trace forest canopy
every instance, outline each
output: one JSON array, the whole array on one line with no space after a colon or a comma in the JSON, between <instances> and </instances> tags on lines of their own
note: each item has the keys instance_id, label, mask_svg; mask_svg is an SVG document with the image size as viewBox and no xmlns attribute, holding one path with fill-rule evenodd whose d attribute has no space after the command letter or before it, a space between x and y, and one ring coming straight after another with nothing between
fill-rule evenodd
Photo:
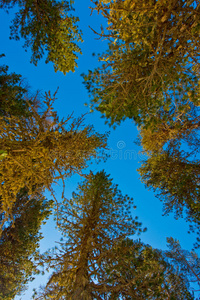
<instances>
[{"instance_id":1,"label":"forest canopy","mask_svg":"<svg viewBox=\"0 0 200 300\"><path fill-rule=\"evenodd\" d=\"M121 192L104 171L95 174L91 173L88 179L79 185L76 193L73 193L72 197L69 201L65 201L61 207L59 221L59 227L62 233L63 239L60 243L61 249L54 249L47 252L43 259L47 266L53 269L53 274L51 275L46 287L42 288L36 299L67 299L72 300L79 299L83 300L88 299L137 299L194 299L188 289L188 279L176 270L174 266L168 262L165 254L138 241L134 242L127 237L132 236L144 231L141 227L141 223L137 221L137 217L133 218L130 211L134 200L126 195L124 197Z\"/></svg>"},{"instance_id":2,"label":"forest canopy","mask_svg":"<svg viewBox=\"0 0 200 300\"><path fill-rule=\"evenodd\" d=\"M24 187L28 188L30 194L34 194L38 190L49 190L53 196L52 184L61 179L64 187L64 179L75 173L81 173L82 169L86 168L89 160L96 157L96 151L106 147L107 134L97 134L91 126L83 126L83 116L77 119L70 115L65 119L59 120L56 112L53 108L53 103L57 94L51 96L50 92L43 95L37 94L30 98L27 92L20 87L17 76L17 82L11 81L8 86L8 78L3 82L1 90L3 95L7 96L8 90L12 92L13 97L6 100L6 108L0 117L0 129L1 153L0 173L1 179L0 191L1 203L1 210L4 214L4 220L2 226L12 214L12 208L17 195ZM22 115L19 110L22 104L24 105ZM11 78L15 80L16 74L10 74Z\"/></svg>"},{"instance_id":3,"label":"forest canopy","mask_svg":"<svg viewBox=\"0 0 200 300\"><path fill-rule=\"evenodd\" d=\"M137 185L132 162L119 159L104 164L105 171L96 164L105 162L112 150L112 137L108 140L108 133L97 133L99 114L82 114L83 93L75 76L79 76L77 60L82 52L80 47L83 34L87 42L83 47L85 57L78 66L85 68L83 78L90 100L90 112L98 111L111 128L111 133L127 119L131 121L125 128L128 139L132 141L132 130L137 127L138 135L137 142L145 155L138 170L141 182L162 201L164 216L174 212L175 219L184 218L189 224L189 231L195 233L196 242L193 246L198 252L200 245L200 169L199 165L200 89L199 62L200 48L200 1L190 0L90 0L90 12L97 22L98 13L103 18L102 25L96 32L85 14L84 1L77 4L72 0L0 0L2 12L12 12L14 17L10 25L9 38L12 45L17 41L31 54L29 69L24 72L29 63L18 59L13 45L8 53L9 60L1 53L0 58L7 60L12 72L7 65L0 65L0 262L0 300L10 300L22 296L29 283L40 274L49 274L46 284L35 290L34 299L105 300L112 299L140 300L164 299L195 300L200 289L200 259L195 251L182 248L182 244L174 237L167 238L167 248L157 249L154 238L159 230L161 239L167 236L163 230L163 224L158 224L148 243L141 240L146 229L135 215L136 206L131 195L135 193L140 207L141 218L151 226L152 218L156 219L156 209L150 193L143 194L142 185ZM52 214L56 220L49 220L55 228L57 240L58 231L62 237L54 243L53 230L49 230L50 241L44 253L40 253L43 227ZM27 73L31 80L32 70L36 70L35 78L42 90L33 92L21 74ZM97 55L96 66L89 55L96 51L87 27L89 27L103 52ZM54 71L61 74L48 73L44 74L38 63L43 56L46 63L53 63ZM123 148L117 143L117 153L123 154L126 143L121 140ZM65 94L60 97L56 79L64 88ZM16 73L9 61L14 52ZM114 182L117 172L121 189ZM75 190L73 178L80 179ZM47 83L52 91L42 91ZM188 236L183 236L181 241L188 242ZM62 99L57 107L57 96ZM92 120L90 125L86 125L87 119ZM75 7L80 8L77 17ZM149 207L148 215L142 216ZM119 169L122 164L128 169ZM123 194L123 188L129 192ZM66 74L71 71L77 74ZM105 41L101 48L101 40Z\"/></svg>"},{"instance_id":4,"label":"forest canopy","mask_svg":"<svg viewBox=\"0 0 200 300\"><path fill-rule=\"evenodd\" d=\"M199 167L199 131L200 125L199 96L199 86L200 78L199 74L200 16L200 1L165 1L161 0L155 1L131 1L127 0L111 1L93 1L92 10L102 14L108 22L97 35L101 38L107 39L108 43L107 51L99 55L99 66L84 76L84 83L91 99L90 106L92 110L97 109L110 125L116 126L127 118L132 119L139 129L139 140L147 159L143 161L139 172L142 180L148 188L152 189L164 203L164 214L174 211L176 218L184 216L191 226L191 230L197 232L197 248L199 244L199 213L200 209L199 194L199 182L200 178Z\"/></svg>"},{"instance_id":5,"label":"forest canopy","mask_svg":"<svg viewBox=\"0 0 200 300\"><path fill-rule=\"evenodd\" d=\"M70 71L74 72L77 65L76 61L81 50L78 44L82 41L81 33L77 26L78 18L70 14L73 10L72 3L74 1L46 0L38 1L30 0L32 1L24 0L0 0L0 7L8 11L8 10L16 6L19 9L16 13L11 25L10 38L17 40L21 38L25 39L24 48L26 49L30 47L32 53L31 62L36 65L43 56L47 54L45 62L52 62L54 65L54 70L63 72L65 74Z\"/></svg>"}]
</instances>

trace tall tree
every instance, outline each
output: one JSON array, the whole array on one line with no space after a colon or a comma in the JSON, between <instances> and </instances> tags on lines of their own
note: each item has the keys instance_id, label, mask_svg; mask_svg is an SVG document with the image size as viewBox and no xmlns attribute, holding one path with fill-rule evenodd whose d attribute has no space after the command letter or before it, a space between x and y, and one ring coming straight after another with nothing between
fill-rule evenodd
<instances>
[{"instance_id":1,"label":"tall tree","mask_svg":"<svg viewBox=\"0 0 200 300\"><path fill-rule=\"evenodd\" d=\"M200 259L197 254L193 251L189 251L182 249L180 244L179 241L172 239L174 238L169 238L167 239L168 243L169 251L166 251L166 255L170 261L174 264L180 273L182 273L182 276L187 277L190 282L194 287L192 288L196 291L200 292Z\"/></svg>"},{"instance_id":2,"label":"tall tree","mask_svg":"<svg viewBox=\"0 0 200 300\"><path fill-rule=\"evenodd\" d=\"M46 63L53 62L55 71L61 70L65 74L70 71L74 71L77 64L76 62L77 56L81 51L78 45L78 42L82 41L80 32L76 24L78 20L78 18L71 15L70 12L73 11L72 2L67 0L63 1L57 0L30 0L0 0L0 7L5 9L13 7L16 4L19 10L16 14L11 26L11 38L18 40L22 37L25 41L24 47L26 48L31 47L32 55L31 60L36 66L39 59L47 52L47 57L45 61Z\"/></svg>"},{"instance_id":3,"label":"tall tree","mask_svg":"<svg viewBox=\"0 0 200 300\"><path fill-rule=\"evenodd\" d=\"M161 107L168 111L177 103L180 105L186 105L189 101L196 105L199 103L198 97L199 61L199 1L165 1L161 0L157 1L131 1L127 0L113 1L101 1L95 1L94 9L103 14L108 22L107 30L103 31L100 35L108 38L108 51L102 54L99 58L102 62L99 68L90 72L85 78L86 84L92 99L91 106L98 109L108 119L111 124L119 123L128 117L135 120L138 125L144 124L148 125L154 121L157 113L162 111Z\"/></svg>"},{"instance_id":4,"label":"tall tree","mask_svg":"<svg viewBox=\"0 0 200 300\"><path fill-rule=\"evenodd\" d=\"M29 112L27 101L25 101L24 97L28 91L26 87L23 84L22 76L15 73L8 73L8 66L4 65L0 66L0 100L1 98L0 105L0 116L6 116L8 117L12 115L19 116L24 115ZM5 55L1 55L0 57L4 56Z\"/></svg>"},{"instance_id":5,"label":"tall tree","mask_svg":"<svg viewBox=\"0 0 200 300\"><path fill-rule=\"evenodd\" d=\"M158 198L164 203L164 214L169 214L170 212L174 212L176 218L183 217L190 223L190 230L197 232L197 241L196 246L200 246L200 241L199 237L200 231L200 200L199 202L200 191L199 182L200 178L199 157L198 157L200 141L199 142L198 131L189 135L185 132L185 139L179 139L185 129L181 127L179 131L175 130L173 139L168 142L167 146L162 146L163 139L162 135L160 140L152 137L157 135L156 131L154 134L150 133L147 137L148 129L142 139L147 155L147 159L143 161L141 166L138 170L141 176L141 180L145 183L146 187L153 190ZM182 144L181 141L188 141L188 144Z\"/></svg>"},{"instance_id":6,"label":"tall tree","mask_svg":"<svg viewBox=\"0 0 200 300\"><path fill-rule=\"evenodd\" d=\"M194 299L189 291L188 278L174 268L174 265L169 263L164 252L155 249L138 241L133 241L127 238L129 236L141 231L141 224L132 218L129 211L132 200L128 196L123 197L121 193L104 171L100 171L95 176L91 173L89 178L80 185L79 184L78 193L74 193L72 199L63 203L60 212L60 220L59 228L63 235L65 241L61 241L59 250L55 249L47 252L43 259L54 270L45 288L41 289L40 293L36 297L36 299L78 299L82 300L91 299L163 299L186 299L190 300Z\"/></svg>"},{"instance_id":7,"label":"tall tree","mask_svg":"<svg viewBox=\"0 0 200 300\"><path fill-rule=\"evenodd\" d=\"M31 195L38 187L52 191L52 184L61 179L64 186L64 179L74 173L80 173L82 169L86 168L88 162L92 157L96 158L96 151L106 147L107 134L102 135L93 131L93 126L83 126L83 118L76 119L71 115L67 118L59 121L57 114L52 105L56 97L46 93L43 100L37 95L31 99L26 99L29 107L29 114L25 116L12 115L11 117L7 116L0 117L0 142L3 155L1 153L0 174L1 179L0 194L2 198L1 211L10 217L12 213L12 207L17 195L24 186L28 188ZM37 106L39 102L41 107Z\"/></svg>"},{"instance_id":8,"label":"tall tree","mask_svg":"<svg viewBox=\"0 0 200 300\"><path fill-rule=\"evenodd\" d=\"M177 270L176 266L173 262L169 260L165 252L157 249L154 249L150 246L145 244L140 241L134 241L129 239L125 239L112 248L112 255L105 257L103 276L99 280L99 285L109 283L113 288L107 293L102 293L100 299L136 299L140 300L151 299L194 299L189 290L189 281L188 274L184 274L181 270ZM169 250L168 255L172 254Z\"/></svg>"},{"instance_id":9,"label":"tall tree","mask_svg":"<svg viewBox=\"0 0 200 300\"><path fill-rule=\"evenodd\" d=\"M12 210L12 219L7 220L7 221L3 228L2 234L0 238L0 299L8 300L13 299L25 289L28 281L33 279L34 274L38 274L39 270L35 261L38 257L39 253L39 242L42 237L40 231L41 225L48 217L51 211L52 201L48 201L40 193L36 193L34 197L28 195L28 188L23 188L17 195ZM1 212L0 216L1 222L4 218L5 214ZM2 198L0 202L2 204Z\"/></svg>"},{"instance_id":10,"label":"tall tree","mask_svg":"<svg viewBox=\"0 0 200 300\"><path fill-rule=\"evenodd\" d=\"M174 210L179 217L186 209L186 217L199 231L199 175L198 166L200 116L199 112L199 31L200 17L199 12L200 6L199 1L165 1L161 0L155 1L122 0L116 1L99 0L94 3L94 9L103 14L108 22L108 27L99 34L108 38L108 51L100 56L101 63L100 67L85 76L85 83L92 99L91 106L102 112L111 124L118 124L126 118L134 119L139 128L141 136L141 143L149 158L144 162L139 172L147 186L158 192L159 196L166 204L164 209L166 213Z\"/></svg>"},{"instance_id":11,"label":"tall tree","mask_svg":"<svg viewBox=\"0 0 200 300\"><path fill-rule=\"evenodd\" d=\"M107 282L101 284L97 283L104 273L104 263L112 254L112 248L126 237L142 231L141 224L137 220L132 218L129 209L133 201L127 196L123 196L116 186L105 172L103 171L94 174L90 173L88 179L78 186L77 193L73 193L72 200L66 200L60 208L59 228L63 235L64 239L60 244L60 250L47 253L44 259L54 271L43 291L39 294L37 299L77 299L81 300L86 299L101 299L99 295L102 293L108 293L116 288Z\"/></svg>"}]
</instances>

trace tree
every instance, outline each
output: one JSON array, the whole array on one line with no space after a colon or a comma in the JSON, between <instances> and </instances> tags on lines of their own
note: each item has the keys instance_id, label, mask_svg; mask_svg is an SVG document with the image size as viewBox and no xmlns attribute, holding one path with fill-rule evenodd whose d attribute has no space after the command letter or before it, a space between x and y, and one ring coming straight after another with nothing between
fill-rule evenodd
<instances>
[{"instance_id":1,"label":"tree","mask_svg":"<svg viewBox=\"0 0 200 300\"><path fill-rule=\"evenodd\" d=\"M62 240L60 244L60 248L52 251L48 251L42 260L54 270L45 288L41 289L40 293L36 295L36 299L131 299L194 299L188 289L188 282L187 277L176 271L172 264L167 261L165 253L146 245L139 241L132 241L127 237L141 231L141 224L132 218L129 211L132 200L128 196L123 197L121 193L104 171L94 174L91 173L88 179L78 186L78 193L74 193L71 200L66 200L61 208L60 213L59 228L63 235L64 241Z\"/></svg>"},{"instance_id":2,"label":"tree","mask_svg":"<svg viewBox=\"0 0 200 300\"><path fill-rule=\"evenodd\" d=\"M3 228L2 234L0 238L0 299L8 300L12 299L23 291L26 287L27 282L34 279L33 275L38 274L39 270L35 261L39 255L39 242L42 237L41 233L39 232L41 225L48 217L51 211L52 201L48 201L39 193L35 194L35 197L28 195L28 188L23 188L17 195L12 210L12 219L7 220L7 221ZM0 217L1 221L5 218L5 214L1 213Z\"/></svg>"},{"instance_id":3,"label":"tree","mask_svg":"<svg viewBox=\"0 0 200 300\"><path fill-rule=\"evenodd\" d=\"M77 65L76 60L78 58L77 54L81 53L78 42L82 41L81 34L76 25L78 18L71 15L70 13L73 9L71 3L74 1L46 0L41 1L39 0L0 0L0 7L5 9L10 8L17 4L19 10L16 14L11 26L11 38L17 40L21 37L25 39L24 47L26 48L31 47L32 55L31 62L37 65L38 60L47 52L47 57L45 61L46 63L53 62L55 71L61 70L65 75L66 72L73 71Z\"/></svg>"},{"instance_id":4,"label":"tree","mask_svg":"<svg viewBox=\"0 0 200 300\"><path fill-rule=\"evenodd\" d=\"M110 124L118 124L126 118L132 118L138 126L141 136L141 144L148 157L139 170L143 181L146 185L154 190L165 203L164 213L174 210L179 217L185 209L187 214L186 218L199 230L199 176L198 166L200 160L196 157L199 152L199 130L200 126L199 109L199 30L200 21L199 16L200 2L192 1L137 1L122 0L114 1L95 1L93 9L103 14L108 22L108 27L99 34L108 39L108 50L100 56L101 66L95 70L89 72L85 79L85 83L92 98L90 107L98 109L109 120ZM186 152L185 147L189 147Z\"/></svg>"},{"instance_id":5,"label":"tree","mask_svg":"<svg viewBox=\"0 0 200 300\"><path fill-rule=\"evenodd\" d=\"M88 179L78 186L77 193L73 193L71 200L65 200L60 208L59 229L62 233L65 240L60 243L60 250L50 251L44 257L44 261L54 270L46 286L36 299L101 299L99 295L103 292L108 293L116 288L106 282L100 285L97 283L104 274L104 261L109 258L112 253L111 249L126 237L142 231L141 224L137 220L132 218L129 209L133 201L127 196L123 196L116 186L105 172L102 171L95 174L90 173Z\"/></svg>"},{"instance_id":6,"label":"tree","mask_svg":"<svg viewBox=\"0 0 200 300\"><path fill-rule=\"evenodd\" d=\"M21 79L22 76L15 73L8 74L8 66L3 65L1 66L0 67L0 100L1 98L0 107L0 117L4 116L9 117L12 115L19 116L27 114L29 110L28 108L27 101L25 101L24 97L28 91L23 85L22 78Z\"/></svg>"},{"instance_id":7,"label":"tree","mask_svg":"<svg viewBox=\"0 0 200 300\"><path fill-rule=\"evenodd\" d=\"M196 286L192 288L196 291L199 291L200 291L200 260L196 253L193 251L188 251L181 248L179 241L172 239L174 238L169 238L167 239L168 243L169 251L166 251L166 255L168 258L176 267L182 275L184 277L185 275L188 279L193 285L196 284ZM197 290L196 287L197 287L199 289Z\"/></svg>"},{"instance_id":8,"label":"tree","mask_svg":"<svg viewBox=\"0 0 200 300\"><path fill-rule=\"evenodd\" d=\"M91 107L97 109L109 120L110 124L118 124L126 118L134 119L137 124L149 126L156 118L157 113L162 113L163 109L167 111L178 104L184 106L189 102L198 105L199 55L199 5L194 1L137 1L122 1L100 1L94 1L95 5L93 9L103 14L108 23L107 30L101 32L100 36L108 38L108 50L100 56L99 60L103 62L100 67L84 76L86 86L92 99L91 103Z\"/></svg>"},{"instance_id":9,"label":"tree","mask_svg":"<svg viewBox=\"0 0 200 300\"><path fill-rule=\"evenodd\" d=\"M37 191L37 187L50 190L53 196L52 184L58 182L61 178L64 187L64 179L75 173L80 173L82 169L86 168L89 160L96 157L96 151L105 148L107 136L106 134L102 135L95 132L92 126L83 126L83 117L76 119L71 115L60 121L52 105L56 97L46 93L44 100L37 95L31 99L26 99L29 107L29 112L28 116L17 116L6 117L4 116L0 117L0 142L3 153L3 158L1 154L0 173L1 178L0 195L2 197L1 210L9 219L12 214L12 208L17 195L25 185L31 194ZM41 107L39 109L38 101ZM7 221L5 216L4 222Z\"/></svg>"},{"instance_id":10,"label":"tree","mask_svg":"<svg viewBox=\"0 0 200 300\"><path fill-rule=\"evenodd\" d=\"M158 192L159 196L165 201L165 212L168 213L174 209L176 213L176 216L180 216L185 208L190 211L189 215L193 215L194 219L199 222L199 164L199 160L198 156L200 143L199 134L200 123L199 110L197 107L188 105L181 110L170 111L167 115L157 115L158 122L150 127L146 128L144 126L140 128L140 142L148 158L144 160L141 167L139 170L143 182L149 187Z\"/></svg>"},{"instance_id":11,"label":"tree","mask_svg":"<svg viewBox=\"0 0 200 300\"><path fill-rule=\"evenodd\" d=\"M147 159L143 161L139 171L141 176L141 180L145 183L147 187L155 191L157 195L164 203L164 214L174 211L176 217L185 216L187 221L191 222L191 230L197 230L199 236L200 220L199 183L200 176L199 163L199 148L200 144L199 133L200 125L199 108L191 104L179 106L168 112L164 112L156 115L157 122L152 123L150 127L141 126L140 131L140 142L144 151L147 155ZM199 245L199 237L197 239Z\"/></svg>"},{"instance_id":12,"label":"tree","mask_svg":"<svg viewBox=\"0 0 200 300\"><path fill-rule=\"evenodd\" d=\"M142 166L138 169L142 180L148 188L153 189L158 197L164 202L164 215L174 211L176 218L184 216L187 221L191 222L191 230L197 230L199 236L200 224L200 214L199 191L200 193L199 184L200 172L198 159L191 160L189 156L183 150L171 149L164 150L149 156L146 161L143 161ZM196 239L199 245L199 238Z\"/></svg>"},{"instance_id":13,"label":"tree","mask_svg":"<svg viewBox=\"0 0 200 300\"><path fill-rule=\"evenodd\" d=\"M176 266L171 261L170 263L165 252L157 249L153 249L150 245L146 245L138 240L134 241L128 238L115 245L112 249L112 256L105 257L104 268L104 272L99 284L108 283L113 287L110 293L102 293L100 299L136 299L140 300L149 299L194 299L189 290L189 284L187 275L180 271L177 272Z\"/></svg>"}]
</instances>

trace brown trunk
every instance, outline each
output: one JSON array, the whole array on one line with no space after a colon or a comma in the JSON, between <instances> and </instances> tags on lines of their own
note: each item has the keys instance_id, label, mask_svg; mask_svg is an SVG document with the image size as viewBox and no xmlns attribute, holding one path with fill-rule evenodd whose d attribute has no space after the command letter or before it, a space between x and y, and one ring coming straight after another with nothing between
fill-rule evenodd
<instances>
[{"instance_id":1,"label":"brown trunk","mask_svg":"<svg viewBox=\"0 0 200 300\"><path fill-rule=\"evenodd\" d=\"M79 267L76 273L76 278L74 286L74 291L72 296L72 300L92 300L92 298L89 289L89 284L88 286L89 281L87 269L87 260L83 265Z\"/></svg>"},{"instance_id":2,"label":"brown trunk","mask_svg":"<svg viewBox=\"0 0 200 300\"><path fill-rule=\"evenodd\" d=\"M92 300L92 298L90 282L88 271L88 257L92 250L89 240L92 239L93 232L90 228L94 229L99 220L99 205L96 203L95 198L99 195L95 195L94 200L92 204L90 215L88 216L87 221L84 232L85 233L82 239L81 243L82 247L81 246L80 256L78 264L76 273L76 277L74 285L74 289L72 297L72 300Z\"/></svg>"}]
</instances>

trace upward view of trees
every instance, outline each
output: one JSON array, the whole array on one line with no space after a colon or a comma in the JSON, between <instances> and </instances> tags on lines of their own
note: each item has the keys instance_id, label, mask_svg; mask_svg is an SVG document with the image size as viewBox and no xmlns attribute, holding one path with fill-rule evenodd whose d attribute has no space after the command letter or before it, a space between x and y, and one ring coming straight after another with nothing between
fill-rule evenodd
<instances>
[{"instance_id":1,"label":"upward view of trees","mask_svg":"<svg viewBox=\"0 0 200 300\"><path fill-rule=\"evenodd\" d=\"M199 102L198 98L199 42L199 8L198 1L150 1L129 0L109 1L94 1L95 5L94 9L103 15L107 20L108 26L100 35L108 39L108 50L100 56L101 66L86 76L86 85L92 97L92 106L98 109L108 119L111 124L119 123L126 118L133 118L138 125L149 125L157 120L165 111L171 114L171 110L179 107L180 112L188 107L185 105L191 102L197 106Z\"/></svg>"},{"instance_id":2,"label":"upward view of trees","mask_svg":"<svg viewBox=\"0 0 200 300\"><path fill-rule=\"evenodd\" d=\"M69 13L73 10L71 3L74 1L47 0L41 1L33 0L29 1L25 0L0 0L0 8L7 10L15 6L17 6L19 10L15 15L11 25L11 29L10 38L17 40L21 38L25 39L24 48L31 48L32 53L31 62L37 65L38 60L42 58L43 55L47 53L46 63L53 62L55 71L61 71L65 74L70 71L74 71L77 64L76 62L77 56L81 51L77 43L82 41L81 34L76 24L79 19Z\"/></svg>"},{"instance_id":3,"label":"upward view of trees","mask_svg":"<svg viewBox=\"0 0 200 300\"><path fill-rule=\"evenodd\" d=\"M0 108L0 116L2 117L19 116L25 116L28 112L28 104L25 100L23 96L23 95L27 93L27 88L23 85L22 80L20 75L14 73L10 74L8 72L8 66L3 66L3 64L0 68L0 93L1 97Z\"/></svg>"},{"instance_id":4,"label":"upward view of trees","mask_svg":"<svg viewBox=\"0 0 200 300\"><path fill-rule=\"evenodd\" d=\"M199 103L199 85L200 5L199 1L122 1L95 1L93 9L104 15L108 25L99 35L108 39L108 50L99 57L100 64L98 68L84 76L86 86L91 98L91 107L99 110L111 125L119 124L126 118L133 119L139 128L140 141L144 151L148 156L139 170L142 180L148 188L152 188L164 203L164 213L168 213L174 210L176 218L186 214L186 218L191 224L191 229L196 231L199 237L200 213L199 186L200 173L199 168L199 130L200 126ZM200 239L197 237L197 247Z\"/></svg>"},{"instance_id":5,"label":"upward view of trees","mask_svg":"<svg viewBox=\"0 0 200 300\"><path fill-rule=\"evenodd\" d=\"M4 214L4 219L3 224L12 213L12 209L16 196L22 188L27 187L31 195L38 189L45 188L52 191L52 183L59 179L63 180L74 173L79 172L87 166L87 162L91 157L95 157L96 150L100 148L105 148L106 144L106 135L100 135L94 132L92 126L82 127L83 118L75 119L72 115L64 120L59 121L58 117L52 106L56 95L52 97L48 92L41 100L38 94L29 100L29 96L25 92L20 86L14 84L14 80L17 74L6 75L12 77L12 82L8 85L8 79L3 82L2 87L2 93L6 98L9 89L13 94L13 100L11 97L11 104L7 98L6 108L0 117L1 122L0 127L1 150L4 152L1 155L0 171L2 183L0 186L1 204L1 210ZM12 114L12 109L19 114L18 108L22 110L24 114L18 115ZM41 108L44 111L40 112Z\"/></svg>"},{"instance_id":6,"label":"upward view of trees","mask_svg":"<svg viewBox=\"0 0 200 300\"><path fill-rule=\"evenodd\" d=\"M42 237L41 233L39 232L41 225L48 217L51 211L52 201L48 201L39 193L34 197L28 196L28 188L24 188L17 194L12 213L12 219L7 220L6 226L4 226L0 239L0 288L0 299L10 300L14 298L16 294L20 293L24 290L25 286L29 280L33 280L35 275L39 273L36 261L39 255L39 242ZM4 213L0 213L0 217L1 223L4 218Z\"/></svg>"},{"instance_id":7,"label":"upward view of trees","mask_svg":"<svg viewBox=\"0 0 200 300\"><path fill-rule=\"evenodd\" d=\"M74 193L71 200L65 202L61 209L61 214L59 220L59 227L64 237L65 241L61 242L61 250L47 253L44 259L54 270L45 288L37 299L78 299L82 300L91 299L187 299L193 299L187 288L187 277L182 276L170 264L166 262L163 254L147 245L127 239L128 236L141 232L141 223L137 222L137 218L133 219L129 210L133 204L133 200L126 196L122 196L116 185L115 186L103 170L95 174L90 174L89 179L79 185L78 193Z\"/></svg>"},{"instance_id":8,"label":"upward view of trees","mask_svg":"<svg viewBox=\"0 0 200 300\"><path fill-rule=\"evenodd\" d=\"M108 133L102 134L95 131L93 125L84 125L84 115L76 118L68 111L61 120L53 106L57 93L32 92L20 75L10 71L7 65L0 65L0 274L0 299L11 300L22 293L34 276L47 269L52 272L46 285L35 292L34 299L104 300L111 299L144 300L149 299L192 300L200 287L200 261L196 252L183 249L178 241L168 237L168 251L155 249L135 237L144 231L140 222L132 215L133 199L123 194L104 171L97 172L89 171L90 161L98 156L100 162L106 155ZM175 218L184 217L197 237L194 247L200 248L200 161L199 157L200 141L199 133L200 123L200 75L200 2L191 0L91 0L91 11L102 15L107 24L94 34L107 41L107 50L99 56L99 66L82 76L90 97L90 108L98 110L111 126L117 126L127 118L133 120L138 129L139 143L147 157L138 169L142 181L163 202L165 215L174 212ZM10 27L10 39L23 39L25 49L31 49L31 61L36 67L39 60L45 55L45 63L52 62L55 70L65 74L70 71L74 72L81 49L82 33L78 26L79 19L74 14L73 1L47 0L0 0L0 7L8 12L15 9L15 16ZM53 211L56 216L56 223L63 237L57 246L42 254L38 250L42 236L40 229ZM69 199L65 198L66 180L73 174L81 175L84 179ZM63 187L61 199L56 198L54 185L61 182ZM46 199L44 193L48 190L53 200Z\"/></svg>"},{"instance_id":9,"label":"upward view of trees","mask_svg":"<svg viewBox=\"0 0 200 300\"><path fill-rule=\"evenodd\" d=\"M50 279L44 292L39 299L63 299L93 299L106 292L110 293L115 287L111 285L106 281L104 282L103 278L108 271L105 266L105 260L110 258L113 246L123 240L127 235L131 235L141 231L141 223L131 217L129 205L133 202L127 196L123 197L121 193L104 172L104 171L94 174L90 173L89 179L80 184L78 188L78 192L73 194L71 201L65 201L61 207L59 219L59 227L66 241L61 243L63 248L57 253L53 253L49 263L55 270ZM45 260L49 261L49 253L47 253ZM98 281L97 285L94 280Z\"/></svg>"}]
</instances>

